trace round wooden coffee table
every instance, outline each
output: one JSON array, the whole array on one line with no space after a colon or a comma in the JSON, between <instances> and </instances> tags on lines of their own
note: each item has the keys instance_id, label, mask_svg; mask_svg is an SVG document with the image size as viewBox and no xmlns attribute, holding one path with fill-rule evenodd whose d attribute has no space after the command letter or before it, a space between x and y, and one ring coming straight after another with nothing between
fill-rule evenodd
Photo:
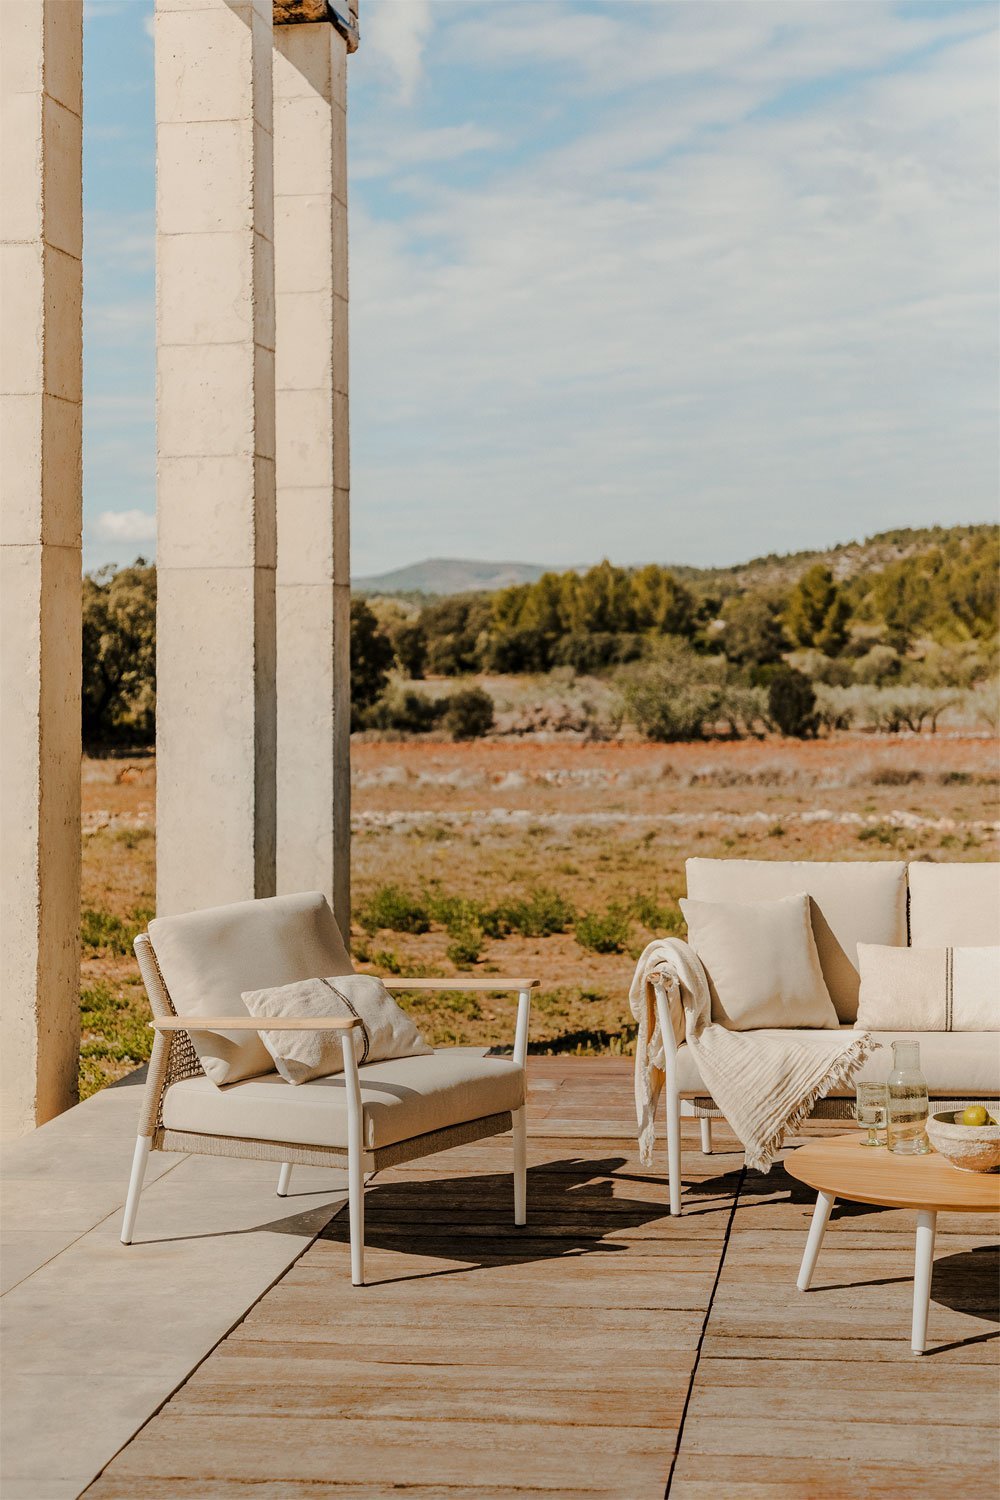
<instances>
[{"instance_id":1,"label":"round wooden coffee table","mask_svg":"<svg viewBox=\"0 0 1000 1500\"><path fill-rule=\"evenodd\" d=\"M911 1348L921 1355L925 1349L937 1212L1000 1212L1000 1175L972 1173L955 1168L941 1154L897 1155L884 1148L863 1147L860 1132L811 1142L789 1154L784 1163L787 1173L818 1191L817 1200L797 1282L800 1292L809 1288L832 1208L837 1198L886 1207L916 1209L917 1217Z\"/></svg>"}]
</instances>

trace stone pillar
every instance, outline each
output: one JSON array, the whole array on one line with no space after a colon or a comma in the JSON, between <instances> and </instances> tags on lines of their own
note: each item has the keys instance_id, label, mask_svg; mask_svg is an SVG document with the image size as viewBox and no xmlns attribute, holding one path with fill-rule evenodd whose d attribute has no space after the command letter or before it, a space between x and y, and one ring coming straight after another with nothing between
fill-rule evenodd
<instances>
[{"instance_id":1,"label":"stone pillar","mask_svg":"<svg viewBox=\"0 0 1000 1500\"><path fill-rule=\"evenodd\" d=\"M21 1135L68 1107L76 1098L79 1015L80 830L82 229L81 158L82 0L23 0L0 4L0 79L4 96L0 141L0 300L4 332L0 350L0 697L2 701L2 763L0 809L2 927L0 949L2 1132Z\"/></svg>"},{"instance_id":2,"label":"stone pillar","mask_svg":"<svg viewBox=\"0 0 1000 1500\"><path fill-rule=\"evenodd\" d=\"M275 282L276 286L278 786L277 879L279 892L318 888L328 896L346 938L350 930L350 609L348 419L346 67L348 38L328 20L275 28Z\"/></svg>"},{"instance_id":3,"label":"stone pillar","mask_svg":"<svg viewBox=\"0 0 1000 1500\"><path fill-rule=\"evenodd\" d=\"M274 893L275 857L275 606L272 0L156 0L157 219L158 641L157 907L161 915Z\"/></svg>"}]
</instances>

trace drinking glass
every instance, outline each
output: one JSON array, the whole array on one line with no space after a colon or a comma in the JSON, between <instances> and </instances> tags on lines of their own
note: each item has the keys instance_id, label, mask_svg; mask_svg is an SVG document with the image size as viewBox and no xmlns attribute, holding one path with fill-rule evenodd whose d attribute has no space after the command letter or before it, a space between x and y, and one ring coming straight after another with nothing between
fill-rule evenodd
<instances>
[{"instance_id":1,"label":"drinking glass","mask_svg":"<svg viewBox=\"0 0 1000 1500\"><path fill-rule=\"evenodd\" d=\"M867 1129L867 1138L860 1143L867 1147L877 1147L886 1145L885 1132L887 1128L889 1098L887 1085L883 1083L862 1082L857 1085L856 1119L859 1126Z\"/></svg>"}]
</instances>

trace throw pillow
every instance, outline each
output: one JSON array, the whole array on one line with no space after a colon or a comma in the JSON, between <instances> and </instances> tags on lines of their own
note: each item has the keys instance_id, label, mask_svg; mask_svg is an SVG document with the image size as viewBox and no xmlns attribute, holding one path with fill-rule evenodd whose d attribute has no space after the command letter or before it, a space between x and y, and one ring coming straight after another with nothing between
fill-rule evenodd
<instances>
[{"instance_id":1,"label":"throw pillow","mask_svg":"<svg viewBox=\"0 0 1000 1500\"><path fill-rule=\"evenodd\" d=\"M993 1032L1000 1030L1000 947L928 947L914 948L859 944L858 951L861 981L856 1029L876 1030Z\"/></svg>"},{"instance_id":2,"label":"throw pillow","mask_svg":"<svg viewBox=\"0 0 1000 1500\"><path fill-rule=\"evenodd\" d=\"M735 1031L768 1028L837 1028L839 1021L821 970L811 919L810 898L803 893L772 901L748 903L717 903L682 899L680 904L688 926L689 941L705 968L711 992L713 1020Z\"/></svg>"},{"instance_id":3,"label":"throw pillow","mask_svg":"<svg viewBox=\"0 0 1000 1500\"><path fill-rule=\"evenodd\" d=\"M358 1064L432 1053L434 1049L426 1044L412 1021L391 997L380 979L372 975L352 974L333 977L308 979L282 986L243 993L242 999L251 1015L261 1019L298 1016L329 1017L352 1015L361 1021L363 1029L353 1033ZM261 1030L260 1037L281 1076L294 1085L343 1071L342 1032L280 1031Z\"/></svg>"}]
</instances>

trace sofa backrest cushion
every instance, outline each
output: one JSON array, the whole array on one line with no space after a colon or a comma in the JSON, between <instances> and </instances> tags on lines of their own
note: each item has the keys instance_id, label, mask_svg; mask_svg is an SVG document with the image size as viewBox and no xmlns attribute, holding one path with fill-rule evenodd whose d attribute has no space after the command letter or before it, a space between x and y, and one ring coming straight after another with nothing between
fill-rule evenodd
<instances>
[{"instance_id":1,"label":"sofa backrest cushion","mask_svg":"<svg viewBox=\"0 0 1000 1500\"><path fill-rule=\"evenodd\" d=\"M354 968L329 905L321 893L313 892L243 902L187 914L154 919L148 926L155 957L175 1010L180 1015L250 1015L241 993L320 976L352 973ZM256 1032L193 1032L192 1040L207 1077L220 1086L272 1071L275 1063Z\"/></svg>"},{"instance_id":2,"label":"sofa backrest cushion","mask_svg":"<svg viewBox=\"0 0 1000 1500\"><path fill-rule=\"evenodd\" d=\"M860 862L767 861L694 858L686 861L687 895L695 900L750 902L775 900L804 891L812 898L812 922L822 973L841 1024L852 1024L856 1020L859 986L857 946L859 942L906 946L906 865L901 862Z\"/></svg>"},{"instance_id":3,"label":"sofa backrest cushion","mask_svg":"<svg viewBox=\"0 0 1000 1500\"><path fill-rule=\"evenodd\" d=\"M908 868L910 945L916 947L971 947L1000 945L1000 863L950 863L912 862Z\"/></svg>"}]
</instances>

